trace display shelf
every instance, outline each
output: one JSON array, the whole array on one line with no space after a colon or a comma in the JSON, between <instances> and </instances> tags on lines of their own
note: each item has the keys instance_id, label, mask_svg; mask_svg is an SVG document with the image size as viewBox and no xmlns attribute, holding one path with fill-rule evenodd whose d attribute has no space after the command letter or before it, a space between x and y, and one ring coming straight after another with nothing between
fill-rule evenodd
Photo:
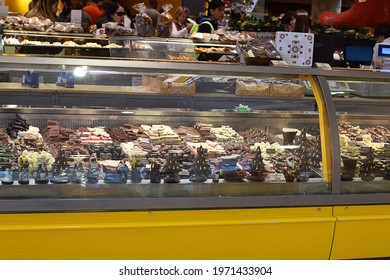
<instances>
[{"instance_id":1,"label":"display shelf","mask_svg":"<svg viewBox=\"0 0 390 280\"><path fill-rule=\"evenodd\" d=\"M27 30L14 30L4 29L3 32L4 36L32 36L46 38L63 38L88 39L94 39L94 35L90 33L70 33L50 32L29 31ZM100 40L105 40L103 39L97 39Z\"/></svg>"},{"instance_id":2,"label":"display shelf","mask_svg":"<svg viewBox=\"0 0 390 280\"><path fill-rule=\"evenodd\" d=\"M21 185L16 182L12 185L2 185L0 189L0 199L71 199L118 198L160 198L179 197L183 198L194 197L218 197L263 196L298 195L315 193L326 194L329 192L328 186L322 182L317 182L313 178L311 182L303 183L258 183L245 181L239 182L228 182L221 179L219 183L214 183L209 180L204 183L195 183L183 178L179 184L153 184L144 179L142 183L134 184L129 181L127 184L111 184L100 181L96 184L87 184L83 185L71 183L65 184L57 184L49 183L46 185L35 184L31 179L29 185Z\"/></svg>"},{"instance_id":3,"label":"display shelf","mask_svg":"<svg viewBox=\"0 0 390 280\"><path fill-rule=\"evenodd\" d=\"M341 192L345 194L362 193L389 193L390 191L390 182L385 180L384 181L382 177L378 177L374 179L376 180L370 181L364 181L359 178L354 178L354 180L350 182L342 182L342 185Z\"/></svg>"}]
</instances>

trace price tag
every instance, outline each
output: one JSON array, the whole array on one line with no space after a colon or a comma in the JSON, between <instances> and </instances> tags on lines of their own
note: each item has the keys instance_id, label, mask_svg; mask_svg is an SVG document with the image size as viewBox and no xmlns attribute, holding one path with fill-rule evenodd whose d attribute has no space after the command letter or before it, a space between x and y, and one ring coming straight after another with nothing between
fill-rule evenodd
<instances>
[{"instance_id":1,"label":"price tag","mask_svg":"<svg viewBox=\"0 0 390 280\"><path fill-rule=\"evenodd\" d=\"M266 181L270 183L286 183L285 177L283 173L276 173L272 174L268 174L266 178Z\"/></svg>"},{"instance_id":2,"label":"price tag","mask_svg":"<svg viewBox=\"0 0 390 280\"><path fill-rule=\"evenodd\" d=\"M82 10L71 10L71 22L77 25L77 26L81 26L82 20Z\"/></svg>"},{"instance_id":3,"label":"price tag","mask_svg":"<svg viewBox=\"0 0 390 280\"><path fill-rule=\"evenodd\" d=\"M133 77L132 78L132 86L141 86L142 84L142 77L140 76L135 76Z\"/></svg>"},{"instance_id":4,"label":"price tag","mask_svg":"<svg viewBox=\"0 0 390 280\"><path fill-rule=\"evenodd\" d=\"M4 17L8 16L9 8L8 6L4 6L4 4L2 5L0 5L0 17Z\"/></svg>"},{"instance_id":5,"label":"price tag","mask_svg":"<svg viewBox=\"0 0 390 280\"><path fill-rule=\"evenodd\" d=\"M316 62L315 65L317 68L324 70L332 70L331 66L327 63L320 63Z\"/></svg>"},{"instance_id":6,"label":"price tag","mask_svg":"<svg viewBox=\"0 0 390 280\"><path fill-rule=\"evenodd\" d=\"M271 60L271 65L276 66L281 66L288 67L289 65L283 60Z\"/></svg>"},{"instance_id":7,"label":"price tag","mask_svg":"<svg viewBox=\"0 0 390 280\"><path fill-rule=\"evenodd\" d=\"M266 153L270 154L274 154L276 152L275 149L266 149Z\"/></svg>"},{"instance_id":8,"label":"price tag","mask_svg":"<svg viewBox=\"0 0 390 280\"><path fill-rule=\"evenodd\" d=\"M328 84L331 89L340 89L340 87L338 83L334 81L328 81Z\"/></svg>"}]
</instances>

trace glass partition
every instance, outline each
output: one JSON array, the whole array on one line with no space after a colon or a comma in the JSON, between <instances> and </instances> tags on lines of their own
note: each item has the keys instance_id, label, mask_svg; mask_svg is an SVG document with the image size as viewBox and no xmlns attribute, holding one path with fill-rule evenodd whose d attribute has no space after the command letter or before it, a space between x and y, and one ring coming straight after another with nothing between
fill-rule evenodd
<instances>
[{"instance_id":1,"label":"glass partition","mask_svg":"<svg viewBox=\"0 0 390 280\"><path fill-rule=\"evenodd\" d=\"M341 164L342 168L341 173L341 193L379 193L390 192L390 186L389 182L390 176L390 120L389 116L390 102L390 97L389 84L386 80L362 79L353 79L349 80L345 79L339 79L329 80L329 83L335 85L341 84L349 90L344 90L344 94L340 95L334 95L333 100L337 110L338 125L340 141Z\"/></svg>"},{"instance_id":2,"label":"glass partition","mask_svg":"<svg viewBox=\"0 0 390 280\"><path fill-rule=\"evenodd\" d=\"M48 62L48 66L17 64L12 61L2 71L2 101L1 136L1 199L115 199L135 198L243 197L330 194L330 181L324 180L319 119L315 98L306 95L307 90L298 74L257 72L256 68L234 67L227 70L222 66L186 63L162 64L153 68L151 62L128 64L107 60L108 67L91 60L84 65L79 59L72 64L63 63ZM50 97L47 104L40 103L39 95Z\"/></svg>"}]
</instances>

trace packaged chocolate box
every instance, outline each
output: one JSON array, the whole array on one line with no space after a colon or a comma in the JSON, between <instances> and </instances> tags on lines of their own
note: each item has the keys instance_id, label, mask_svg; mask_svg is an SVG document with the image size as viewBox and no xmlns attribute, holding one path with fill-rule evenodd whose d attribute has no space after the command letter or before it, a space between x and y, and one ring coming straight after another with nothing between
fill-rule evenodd
<instances>
[{"instance_id":1,"label":"packaged chocolate box","mask_svg":"<svg viewBox=\"0 0 390 280\"><path fill-rule=\"evenodd\" d=\"M142 85L149 87L153 91L161 94L170 95L195 95L196 88L195 83L193 79L189 77L179 76L167 77L169 76L142 76Z\"/></svg>"},{"instance_id":2,"label":"packaged chocolate box","mask_svg":"<svg viewBox=\"0 0 390 280\"><path fill-rule=\"evenodd\" d=\"M270 85L261 81L262 80L256 79L238 79L236 80L235 89L235 95L244 96L270 96Z\"/></svg>"},{"instance_id":3,"label":"packaged chocolate box","mask_svg":"<svg viewBox=\"0 0 390 280\"><path fill-rule=\"evenodd\" d=\"M295 97L300 98L304 96L305 92L305 87L302 85L297 84L288 82L282 83L273 83L270 88L270 94L271 96L284 97Z\"/></svg>"}]
</instances>

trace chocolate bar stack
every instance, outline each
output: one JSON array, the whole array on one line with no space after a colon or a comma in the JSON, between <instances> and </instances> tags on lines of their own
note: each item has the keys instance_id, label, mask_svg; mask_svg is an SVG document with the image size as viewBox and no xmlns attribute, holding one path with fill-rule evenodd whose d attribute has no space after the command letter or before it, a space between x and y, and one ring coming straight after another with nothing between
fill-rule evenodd
<instances>
[{"instance_id":1,"label":"chocolate bar stack","mask_svg":"<svg viewBox=\"0 0 390 280\"><path fill-rule=\"evenodd\" d=\"M6 129L8 134L11 138L17 138L19 130L20 131L27 131L30 126L31 125L27 123L26 119L22 118L19 114L16 114L16 118L11 121Z\"/></svg>"}]
</instances>

